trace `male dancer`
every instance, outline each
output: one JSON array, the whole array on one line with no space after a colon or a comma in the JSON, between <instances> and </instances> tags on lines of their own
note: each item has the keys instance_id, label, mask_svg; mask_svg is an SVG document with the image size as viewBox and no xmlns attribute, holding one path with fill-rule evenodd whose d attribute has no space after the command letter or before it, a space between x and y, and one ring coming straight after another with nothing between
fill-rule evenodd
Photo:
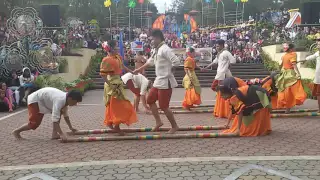
<instances>
[{"instance_id":1,"label":"male dancer","mask_svg":"<svg viewBox=\"0 0 320 180\"><path fill-rule=\"evenodd\" d=\"M73 128L70 122L68 114L68 106L73 106L77 105L77 103L82 101L82 96L79 91L73 90L67 93L55 88L50 87L46 87L41 89L30 94L27 99L29 116L29 122L25 124L19 128L13 131L13 134L17 140L22 139L20 133L24 131L33 130L37 129L41 123L43 118L44 114L51 113L52 115L53 128L52 139L58 139L59 137L63 140L67 140L67 136L63 133L60 127L60 123L61 115L63 115L66 122L70 130L73 132L78 131Z\"/></svg>"},{"instance_id":2,"label":"male dancer","mask_svg":"<svg viewBox=\"0 0 320 180\"><path fill-rule=\"evenodd\" d=\"M145 109L145 112L148 113L150 109L147 104L146 99L146 95L148 91L152 86L152 82L147 79L146 77L141 74L139 74L135 75L131 73L127 73L121 77L122 80L126 85L134 94L134 107L137 113L139 110L140 97L142 99L142 103Z\"/></svg>"},{"instance_id":3,"label":"male dancer","mask_svg":"<svg viewBox=\"0 0 320 180\"><path fill-rule=\"evenodd\" d=\"M156 79L155 80L147 98L147 102L149 105L154 117L156 121L156 125L154 131L159 131L159 129L163 124L160 118L157 105L156 104L157 99L159 102L160 109L163 110L166 116L170 122L172 127L168 133L173 134L178 130L178 126L175 120L174 116L172 112L169 108L169 105L172 93L172 89L178 86L177 82L173 74L172 70L173 66L177 66L180 65L180 60L165 43L165 39L163 34L161 30L157 29L152 31L151 35L155 49L152 55L144 65L134 71L134 73L140 72L144 69L150 66L155 66Z\"/></svg>"},{"instance_id":4,"label":"male dancer","mask_svg":"<svg viewBox=\"0 0 320 180\"><path fill-rule=\"evenodd\" d=\"M214 64L218 64L217 71L217 73L211 87L215 92L220 82L222 82L225 78L230 77L232 77L232 74L230 70L230 64L235 64L236 60L232 55L226 48L225 50L225 41L220 39L216 41L216 49L218 53L214 61L206 67L203 69L207 69L213 66ZM222 98L220 92L217 92L216 100L216 104L214 110L214 116L222 118L228 118L230 114L230 110L229 103Z\"/></svg>"}]
</instances>

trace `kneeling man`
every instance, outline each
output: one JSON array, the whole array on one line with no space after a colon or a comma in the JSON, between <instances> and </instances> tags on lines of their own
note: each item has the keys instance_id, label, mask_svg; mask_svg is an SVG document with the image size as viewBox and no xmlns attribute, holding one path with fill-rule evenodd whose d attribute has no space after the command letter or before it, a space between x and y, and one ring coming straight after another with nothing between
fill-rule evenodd
<instances>
[{"instance_id":1,"label":"kneeling man","mask_svg":"<svg viewBox=\"0 0 320 180\"><path fill-rule=\"evenodd\" d=\"M67 140L66 135L62 131L60 127L60 123L61 115L63 115L66 122L69 128L73 132L77 131L72 126L69 119L68 112L68 106L73 106L77 105L77 103L82 101L82 96L80 92L75 90L68 92L64 92L58 89L50 87L46 87L34 92L27 97L28 110L29 114L29 122L25 124L19 128L13 131L13 134L17 140L22 139L20 133L24 131L33 130L37 129L41 123L43 118L44 114L52 113L53 130L52 135L52 139L58 139L59 137L63 140Z\"/></svg>"},{"instance_id":2,"label":"kneeling man","mask_svg":"<svg viewBox=\"0 0 320 180\"><path fill-rule=\"evenodd\" d=\"M121 77L125 85L133 92L135 96L134 101L134 107L137 112L139 111L139 107L140 99L141 96L143 106L144 106L146 114L147 113L148 113L150 109L147 104L146 101L146 95L148 91L151 87L152 86L152 82L147 79L146 77L141 74L139 74L135 75L131 73L127 73Z\"/></svg>"}]
</instances>

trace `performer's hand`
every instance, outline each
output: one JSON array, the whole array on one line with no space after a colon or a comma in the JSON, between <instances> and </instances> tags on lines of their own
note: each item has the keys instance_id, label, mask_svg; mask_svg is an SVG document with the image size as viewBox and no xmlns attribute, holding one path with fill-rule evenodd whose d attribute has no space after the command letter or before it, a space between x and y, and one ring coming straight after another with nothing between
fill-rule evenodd
<instances>
[{"instance_id":1,"label":"performer's hand","mask_svg":"<svg viewBox=\"0 0 320 180\"><path fill-rule=\"evenodd\" d=\"M133 73L131 74L137 75L139 71L140 70L136 69L130 73Z\"/></svg>"},{"instance_id":2,"label":"performer's hand","mask_svg":"<svg viewBox=\"0 0 320 180\"><path fill-rule=\"evenodd\" d=\"M67 137L65 134L61 134L63 135L60 135L60 137L62 141L67 141L68 138Z\"/></svg>"},{"instance_id":3,"label":"performer's hand","mask_svg":"<svg viewBox=\"0 0 320 180\"><path fill-rule=\"evenodd\" d=\"M298 74L297 77L297 79L301 79L301 75Z\"/></svg>"}]
</instances>

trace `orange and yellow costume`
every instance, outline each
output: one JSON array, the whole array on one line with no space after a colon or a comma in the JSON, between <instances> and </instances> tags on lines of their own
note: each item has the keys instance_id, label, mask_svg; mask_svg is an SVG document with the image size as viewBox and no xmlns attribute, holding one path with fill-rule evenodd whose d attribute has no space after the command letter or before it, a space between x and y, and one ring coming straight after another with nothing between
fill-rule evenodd
<instances>
[{"instance_id":1,"label":"orange and yellow costume","mask_svg":"<svg viewBox=\"0 0 320 180\"><path fill-rule=\"evenodd\" d=\"M289 109L295 106L296 105L302 105L306 99L307 95L304 90L301 80L298 78L296 73L294 69L294 66L297 62L297 56L296 52L287 52L282 58L282 68L281 73L277 79L276 82L276 86L278 89L277 108L285 108Z\"/></svg>"},{"instance_id":2,"label":"orange and yellow costume","mask_svg":"<svg viewBox=\"0 0 320 180\"><path fill-rule=\"evenodd\" d=\"M120 76L122 74L123 64L122 60L120 55L109 55L103 59L100 66L100 75L105 78L109 82L104 84L104 102L106 107L104 124L108 126L114 125L118 125L123 124L130 125L133 123L137 122L137 116L133 106L129 100L125 97L124 90L124 86Z\"/></svg>"},{"instance_id":3,"label":"orange and yellow costume","mask_svg":"<svg viewBox=\"0 0 320 180\"><path fill-rule=\"evenodd\" d=\"M184 64L184 68L186 72L186 74L183 79L183 83L182 84L186 91L182 105L184 108L188 109L192 107L194 106L192 105L200 105L201 103L201 87L198 79L195 73L196 63L193 57L188 56L185 60Z\"/></svg>"}]
</instances>

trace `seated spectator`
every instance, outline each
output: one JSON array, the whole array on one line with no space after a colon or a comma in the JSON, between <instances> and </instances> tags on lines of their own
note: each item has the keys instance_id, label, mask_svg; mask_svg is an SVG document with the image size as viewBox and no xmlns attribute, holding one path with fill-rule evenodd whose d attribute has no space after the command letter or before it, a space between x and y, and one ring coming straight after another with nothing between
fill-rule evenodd
<instances>
[{"instance_id":1,"label":"seated spectator","mask_svg":"<svg viewBox=\"0 0 320 180\"><path fill-rule=\"evenodd\" d=\"M14 109L16 106L17 105L14 98L13 97L13 91L7 87L6 83L2 82L0 84L0 90L1 90L5 92L5 96L8 100L7 104L10 105L11 109Z\"/></svg>"},{"instance_id":2,"label":"seated spectator","mask_svg":"<svg viewBox=\"0 0 320 180\"><path fill-rule=\"evenodd\" d=\"M22 71L22 75L19 77L21 88L19 88L19 91L23 91L24 96L22 100L23 103L26 103L28 95L32 93L32 92L35 88L34 81L34 77L31 73L30 69L28 67L24 67Z\"/></svg>"},{"instance_id":3,"label":"seated spectator","mask_svg":"<svg viewBox=\"0 0 320 180\"><path fill-rule=\"evenodd\" d=\"M5 95L5 91L1 89L0 90L0 112L7 112L7 111L11 112L13 111L12 106L9 101L9 100Z\"/></svg>"},{"instance_id":4,"label":"seated spectator","mask_svg":"<svg viewBox=\"0 0 320 180\"><path fill-rule=\"evenodd\" d=\"M12 78L11 80L7 82L8 87L9 86L8 88L12 90L14 93L15 101L17 105L18 106L19 106L20 100L20 90L19 92L20 83L19 78L15 70L13 70L12 73Z\"/></svg>"}]
</instances>

